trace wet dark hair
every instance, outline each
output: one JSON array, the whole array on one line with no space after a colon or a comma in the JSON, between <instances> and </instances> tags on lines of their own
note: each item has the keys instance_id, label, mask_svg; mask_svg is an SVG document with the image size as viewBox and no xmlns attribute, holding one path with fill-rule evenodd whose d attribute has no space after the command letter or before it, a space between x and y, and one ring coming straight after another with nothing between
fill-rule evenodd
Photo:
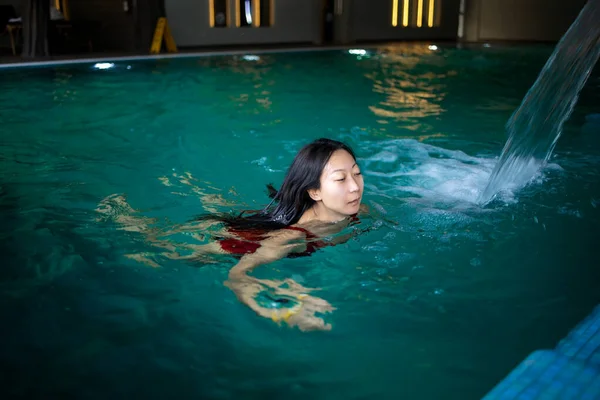
<instances>
[{"instance_id":1,"label":"wet dark hair","mask_svg":"<svg viewBox=\"0 0 600 400\"><path fill-rule=\"evenodd\" d=\"M263 210L252 212L245 211L237 215L215 215L197 218L201 219L215 219L220 220L229 226L238 229L250 229L254 228L271 229L278 229L297 223L305 211L314 205L315 201L308 195L308 189L320 189L320 179L324 168L333 153L338 150L345 150L356 160L355 154L349 146L342 142L325 138L320 138L303 147L295 157L287 172L279 190L275 189L271 184L267 185L268 195L273 199Z\"/></svg>"}]
</instances>

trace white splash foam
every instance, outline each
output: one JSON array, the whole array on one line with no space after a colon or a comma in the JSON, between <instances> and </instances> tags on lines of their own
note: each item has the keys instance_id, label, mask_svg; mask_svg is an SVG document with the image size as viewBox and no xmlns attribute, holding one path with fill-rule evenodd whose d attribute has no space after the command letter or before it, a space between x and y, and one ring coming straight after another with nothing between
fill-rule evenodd
<instances>
[{"instance_id":1,"label":"white splash foam","mask_svg":"<svg viewBox=\"0 0 600 400\"><path fill-rule=\"evenodd\" d=\"M373 151L373 155L361 159L365 169L365 175L377 177L376 190L380 194L393 197L417 196L417 201L424 200L429 203L443 203L459 207L478 207L478 198L487 185L496 162L496 158L476 157L457 150L451 150L422 143L413 139L397 139L384 142L374 142L364 143L363 154ZM515 193L521 186L516 186L507 189L499 199L507 203L516 202Z\"/></svg>"},{"instance_id":2,"label":"white splash foam","mask_svg":"<svg viewBox=\"0 0 600 400\"><path fill-rule=\"evenodd\" d=\"M262 157L259 159L251 161L252 164L256 164L262 167L267 171L270 172L281 172L281 170L274 169L270 167L267 163L267 157Z\"/></svg>"}]
</instances>

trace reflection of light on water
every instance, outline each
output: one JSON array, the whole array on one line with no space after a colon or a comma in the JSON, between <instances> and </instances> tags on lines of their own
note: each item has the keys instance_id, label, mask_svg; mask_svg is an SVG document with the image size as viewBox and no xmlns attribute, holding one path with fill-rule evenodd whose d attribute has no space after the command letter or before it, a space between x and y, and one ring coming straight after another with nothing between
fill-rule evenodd
<instances>
[{"instance_id":1,"label":"reflection of light on water","mask_svg":"<svg viewBox=\"0 0 600 400\"><path fill-rule=\"evenodd\" d=\"M513 99L508 98L504 99L500 99L496 98L497 99L489 99L484 103L477 104L474 108L478 110L485 111L496 111L511 112L517 108L519 104L511 104L514 102Z\"/></svg>"},{"instance_id":2,"label":"reflection of light on water","mask_svg":"<svg viewBox=\"0 0 600 400\"><path fill-rule=\"evenodd\" d=\"M352 49L348 50L348 52L349 54L363 56L367 54L367 51L363 49Z\"/></svg>"},{"instance_id":3,"label":"reflection of light on water","mask_svg":"<svg viewBox=\"0 0 600 400\"><path fill-rule=\"evenodd\" d=\"M101 70L104 70L114 68L114 63L96 63L93 67L93 68Z\"/></svg>"},{"instance_id":4,"label":"reflection of light on water","mask_svg":"<svg viewBox=\"0 0 600 400\"><path fill-rule=\"evenodd\" d=\"M69 81L73 75L66 72L58 71L57 70L53 79L54 85L54 89L52 92L53 96L53 100L56 102L61 103L65 100L76 100L77 91L67 89L69 86Z\"/></svg>"},{"instance_id":5,"label":"reflection of light on water","mask_svg":"<svg viewBox=\"0 0 600 400\"><path fill-rule=\"evenodd\" d=\"M441 89L441 85L432 84L439 76L417 75L411 74L401 70L392 70L384 67L382 72L383 76L379 77L376 72L365 75L374 81L373 90L374 92L386 95L386 99L378 104L368 107L372 112L379 117L390 118L399 121L405 121L418 122L414 119L439 115L443 110L439 103L445 95L437 90ZM419 127L412 127L416 129Z\"/></svg>"},{"instance_id":6,"label":"reflection of light on water","mask_svg":"<svg viewBox=\"0 0 600 400\"><path fill-rule=\"evenodd\" d=\"M371 58L371 53L368 51L364 49L351 49L347 52L351 55L355 55L357 60L367 59Z\"/></svg>"},{"instance_id":7,"label":"reflection of light on water","mask_svg":"<svg viewBox=\"0 0 600 400\"><path fill-rule=\"evenodd\" d=\"M174 172L171 176L162 176L157 179L164 185L168 187L184 188L184 191L174 191L171 193L181 196L197 196L201 202L206 211L213 213L217 213L220 211L219 207L235 207L235 203L226 199L221 193L210 193L205 189L210 189L213 191L219 192L222 190L213 186L207 181L202 181L194 177L191 173L186 171L182 174L178 174ZM233 194L233 188L231 188L228 194ZM185 189L182 185L188 186Z\"/></svg>"},{"instance_id":8,"label":"reflection of light on water","mask_svg":"<svg viewBox=\"0 0 600 400\"><path fill-rule=\"evenodd\" d=\"M373 92L385 94L385 99L377 104L368 106L372 113L381 118L377 121L382 124L387 124L391 122L403 122L403 128L415 131L421 131L430 127L424 125L423 118L427 117L438 116L444 111L441 106L441 102L445 96L445 86L438 82L450 74L446 73L422 72L414 71L418 64L432 65L425 57L432 57L431 50L438 49L435 45L400 45L396 46L380 48L380 55L386 57L378 57L378 68L364 75L373 82Z\"/></svg>"},{"instance_id":9,"label":"reflection of light on water","mask_svg":"<svg viewBox=\"0 0 600 400\"><path fill-rule=\"evenodd\" d=\"M266 89L275 85L275 81L271 79L264 79L271 75L271 66L274 61L272 57L265 55L248 55L213 58L204 58L197 61L201 66L209 68L220 68L236 74L248 76L251 81L250 85L244 84L242 88L234 86L229 87L228 91L234 93L228 97L234 105L240 109L236 112L243 112L253 114L260 114L271 111L272 100L270 99L271 91ZM248 92L245 93L241 92L249 88Z\"/></svg>"}]
</instances>

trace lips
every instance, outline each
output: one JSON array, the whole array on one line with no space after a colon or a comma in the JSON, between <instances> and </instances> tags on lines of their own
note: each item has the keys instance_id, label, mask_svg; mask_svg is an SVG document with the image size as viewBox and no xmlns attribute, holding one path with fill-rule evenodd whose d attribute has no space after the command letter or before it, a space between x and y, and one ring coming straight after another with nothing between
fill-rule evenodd
<instances>
[{"instance_id":1,"label":"lips","mask_svg":"<svg viewBox=\"0 0 600 400\"><path fill-rule=\"evenodd\" d=\"M354 205L358 203L360 199L358 198L352 201L348 202L349 205Z\"/></svg>"}]
</instances>

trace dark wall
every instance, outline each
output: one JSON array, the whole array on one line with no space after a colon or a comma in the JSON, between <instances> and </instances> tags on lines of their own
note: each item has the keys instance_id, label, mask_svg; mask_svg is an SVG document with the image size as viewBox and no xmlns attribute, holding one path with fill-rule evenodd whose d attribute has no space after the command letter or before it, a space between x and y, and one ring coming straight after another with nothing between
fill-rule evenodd
<instances>
[{"instance_id":1,"label":"dark wall","mask_svg":"<svg viewBox=\"0 0 600 400\"><path fill-rule=\"evenodd\" d=\"M136 50L143 52L148 52L149 50L158 18L165 15L164 6L164 0L136 0L137 4L135 22L136 29L134 33L135 38Z\"/></svg>"},{"instance_id":2,"label":"dark wall","mask_svg":"<svg viewBox=\"0 0 600 400\"><path fill-rule=\"evenodd\" d=\"M465 39L469 41L558 41L571 25L586 2L586 0L571 0L567 1L557 0L468 0L465 18Z\"/></svg>"},{"instance_id":3,"label":"dark wall","mask_svg":"<svg viewBox=\"0 0 600 400\"><path fill-rule=\"evenodd\" d=\"M134 32L134 22L132 13L123 11L123 0L70 0L69 4L71 21L75 22L83 22L92 21L96 23L98 32L94 36L94 48L98 50L120 50L131 51L135 49Z\"/></svg>"},{"instance_id":4,"label":"dark wall","mask_svg":"<svg viewBox=\"0 0 600 400\"><path fill-rule=\"evenodd\" d=\"M0 5L11 5L14 7L17 14L18 15L20 15L22 11L21 6L21 0L0 0Z\"/></svg>"},{"instance_id":5,"label":"dark wall","mask_svg":"<svg viewBox=\"0 0 600 400\"><path fill-rule=\"evenodd\" d=\"M94 50L115 51L132 51L149 52L151 41L157 18L161 15L161 0L128 0L128 11L124 10L124 0L69 0L71 19L74 22L92 21L96 23L98 31L94 36Z\"/></svg>"}]
</instances>

